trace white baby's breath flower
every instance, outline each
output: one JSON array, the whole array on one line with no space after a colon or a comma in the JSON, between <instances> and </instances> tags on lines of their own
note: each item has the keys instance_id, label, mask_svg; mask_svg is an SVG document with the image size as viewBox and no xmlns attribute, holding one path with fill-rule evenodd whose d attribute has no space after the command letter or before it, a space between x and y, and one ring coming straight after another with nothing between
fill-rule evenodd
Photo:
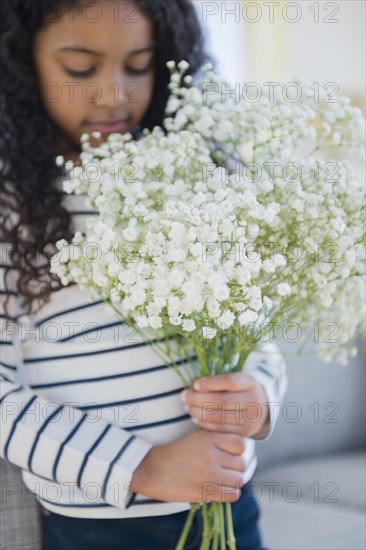
<instances>
[{"instance_id":1,"label":"white baby's breath flower","mask_svg":"<svg viewBox=\"0 0 366 550\"><path fill-rule=\"evenodd\" d=\"M239 323L241 326L245 326L251 323L256 321L258 317L258 314L254 311L250 310L246 310L239 315L238 319Z\"/></svg>"},{"instance_id":2,"label":"white baby's breath flower","mask_svg":"<svg viewBox=\"0 0 366 550\"><path fill-rule=\"evenodd\" d=\"M276 267L281 266L285 266L287 262L286 263L286 258L282 255L284 254L274 254L273 259L274 264Z\"/></svg>"},{"instance_id":3,"label":"white baby's breath flower","mask_svg":"<svg viewBox=\"0 0 366 550\"><path fill-rule=\"evenodd\" d=\"M254 142L250 141L249 141L242 146L241 153L241 157L244 163L248 163L252 162L254 153Z\"/></svg>"},{"instance_id":4,"label":"white baby's breath flower","mask_svg":"<svg viewBox=\"0 0 366 550\"><path fill-rule=\"evenodd\" d=\"M248 297L250 299L260 299L262 295L262 292L260 287L255 285L254 286L248 287L246 290L246 297Z\"/></svg>"},{"instance_id":5,"label":"white baby's breath flower","mask_svg":"<svg viewBox=\"0 0 366 550\"><path fill-rule=\"evenodd\" d=\"M148 317L149 326L154 329L162 328L163 324L162 323L161 317L158 315L152 315Z\"/></svg>"},{"instance_id":6,"label":"white baby's breath flower","mask_svg":"<svg viewBox=\"0 0 366 550\"><path fill-rule=\"evenodd\" d=\"M292 209L293 208L298 212L303 212L304 210L304 201L300 200L301 199L297 199L291 202Z\"/></svg>"},{"instance_id":7,"label":"white baby's breath flower","mask_svg":"<svg viewBox=\"0 0 366 550\"><path fill-rule=\"evenodd\" d=\"M287 283L279 283L281 284L277 285L277 293L281 296L287 296L291 294L291 288L289 284Z\"/></svg>"},{"instance_id":8,"label":"white baby's breath flower","mask_svg":"<svg viewBox=\"0 0 366 550\"><path fill-rule=\"evenodd\" d=\"M338 132L333 132L332 136L332 140L333 144L337 145L340 144L341 140L341 134Z\"/></svg>"},{"instance_id":9,"label":"white baby's breath flower","mask_svg":"<svg viewBox=\"0 0 366 550\"><path fill-rule=\"evenodd\" d=\"M182 325L183 320L181 315L171 315L170 317L169 315L169 320L172 325Z\"/></svg>"},{"instance_id":10,"label":"white baby's breath flower","mask_svg":"<svg viewBox=\"0 0 366 550\"><path fill-rule=\"evenodd\" d=\"M350 269L347 267L343 267L340 272L340 274L342 278L342 279L346 279L350 274Z\"/></svg>"},{"instance_id":11,"label":"white baby's breath flower","mask_svg":"<svg viewBox=\"0 0 366 550\"><path fill-rule=\"evenodd\" d=\"M324 306L324 307L328 308L332 305L333 301L333 297L328 293L324 293L320 298L321 302Z\"/></svg>"},{"instance_id":12,"label":"white baby's breath flower","mask_svg":"<svg viewBox=\"0 0 366 550\"><path fill-rule=\"evenodd\" d=\"M209 326L203 326L202 329L202 334L203 338L209 340L209 339L213 339L216 335L217 333L217 329Z\"/></svg>"},{"instance_id":13,"label":"white baby's breath flower","mask_svg":"<svg viewBox=\"0 0 366 550\"><path fill-rule=\"evenodd\" d=\"M188 332L191 332L195 330L196 328L196 323L191 319L184 319L182 323L182 329Z\"/></svg>"},{"instance_id":14,"label":"white baby's breath flower","mask_svg":"<svg viewBox=\"0 0 366 550\"><path fill-rule=\"evenodd\" d=\"M136 321L139 328L147 328L149 324L148 319L148 317L144 315L140 315L136 317Z\"/></svg>"},{"instance_id":15,"label":"white baby's breath flower","mask_svg":"<svg viewBox=\"0 0 366 550\"><path fill-rule=\"evenodd\" d=\"M137 239L137 230L133 227L127 227L129 228L124 229L122 233L123 237L126 241L133 242Z\"/></svg>"},{"instance_id":16,"label":"white baby's breath flower","mask_svg":"<svg viewBox=\"0 0 366 550\"><path fill-rule=\"evenodd\" d=\"M350 357L354 357L357 356L358 352L358 350L356 346L352 346L349 350L349 353Z\"/></svg>"},{"instance_id":17,"label":"white baby's breath flower","mask_svg":"<svg viewBox=\"0 0 366 550\"><path fill-rule=\"evenodd\" d=\"M253 309L254 311L258 311L263 308L263 303L261 299L253 299L249 301L249 307Z\"/></svg>"},{"instance_id":18,"label":"white baby's breath flower","mask_svg":"<svg viewBox=\"0 0 366 550\"><path fill-rule=\"evenodd\" d=\"M58 167L59 165L59 167L64 165L65 160L63 155L59 155L57 156L56 157L55 162Z\"/></svg>"},{"instance_id":19,"label":"white baby's breath flower","mask_svg":"<svg viewBox=\"0 0 366 550\"><path fill-rule=\"evenodd\" d=\"M231 310L226 310L217 320L216 318L216 323L221 326L222 330L230 327L234 323L235 317Z\"/></svg>"},{"instance_id":20,"label":"white baby's breath flower","mask_svg":"<svg viewBox=\"0 0 366 550\"><path fill-rule=\"evenodd\" d=\"M276 268L276 266L272 259L267 259L263 261L262 268L266 273L274 273Z\"/></svg>"},{"instance_id":21,"label":"white baby's breath flower","mask_svg":"<svg viewBox=\"0 0 366 550\"><path fill-rule=\"evenodd\" d=\"M207 307L209 316L214 319L218 317L221 313L219 301L214 299L209 299L207 302Z\"/></svg>"},{"instance_id":22,"label":"white baby's breath flower","mask_svg":"<svg viewBox=\"0 0 366 550\"><path fill-rule=\"evenodd\" d=\"M65 180L63 184L63 191L64 189L65 193L70 194L74 192L75 190L75 184L72 182L68 180Z\"/></svg>"},{"instance_id":23,"label":"white baby's breath flower","mask_svg":"<svg viewBox=\"0 0 366 550\"><path fill-rule=\"evenodd\" d=\"M185 60L183 60L179 62L177 66L179 70L184 71L186 71L189 67L189 63Z\"/></svg>"},{"instance_id":24,"label":"white baby's breath flower","mask_svg":"<svg viewBox=\"0 0 366 550\"><path fill-rule=\"evenodd\" d=\"M247 307L247 305L246 304L242 302L234 303L232 307L237 311L244 311Z\"/></svg>"}]
</instances>

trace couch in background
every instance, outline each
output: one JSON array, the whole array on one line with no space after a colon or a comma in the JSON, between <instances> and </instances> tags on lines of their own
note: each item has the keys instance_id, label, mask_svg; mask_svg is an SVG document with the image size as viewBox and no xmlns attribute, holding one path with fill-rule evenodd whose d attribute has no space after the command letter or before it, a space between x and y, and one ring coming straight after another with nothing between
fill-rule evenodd
<instances>
[{"instance_id":1,"label":"couch in background","mask_svg":"<svg viewBox=\"0 0 366 550\"><path fill-rule=\"evenodd\" d=\"M361 352L346 366L320 364L313 355L298 357L287 356L289 385L274 432L268 440L257 443L258 466L253 479L257 499L261 509L260 523L264 547L269 550L366 550L366 517L365 513L366 475L365 446L366 433L365 394L365 356ZM280 346L284 353L293 353L295 345Z\"/></svg>"}]
</instances>

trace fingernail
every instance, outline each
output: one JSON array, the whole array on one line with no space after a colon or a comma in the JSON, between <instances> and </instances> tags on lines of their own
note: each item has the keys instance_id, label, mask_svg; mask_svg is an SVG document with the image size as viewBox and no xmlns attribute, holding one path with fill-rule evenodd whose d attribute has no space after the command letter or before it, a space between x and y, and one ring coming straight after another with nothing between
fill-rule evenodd
<instances>
[{"instance_id":1,"label":"fingernail","mask_svg":"<svg viewBox=\"0 0 366 550\"><path fill-rule=\"evenodd\" d=\"M187 400L187 390L185 390L180 394L180 398L183 403L185 403Z\"/></svg>"},{"instance_id":2,"label":"fingernail","mask_svg":"<svg viewBox=\"0 0 366 550\"><path fill-rule=\"evenodd\" d=\"M188 405L184 405L184 410L187 412L189 412L189 406Z\"/></svg>"},{"instance_id":3,"label":"fingernail","mask_svg":"<svg viewBox=\"0 0 366 550\"><path fill-rule=\"evenodd\" d=\"M199 381L195 381L193 385L193 388L197 391L199 391L199 387L200 387Z\"/></svg>"}]
</instances>

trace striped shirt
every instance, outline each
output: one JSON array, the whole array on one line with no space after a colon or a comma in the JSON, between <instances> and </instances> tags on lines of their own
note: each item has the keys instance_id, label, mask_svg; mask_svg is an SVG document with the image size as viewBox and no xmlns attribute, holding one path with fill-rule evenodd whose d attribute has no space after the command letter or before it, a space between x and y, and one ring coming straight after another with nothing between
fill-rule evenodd
<instances>
[{"instance_id":1,"label":"striped shirt","mask_svg":"<svg viewBox=\"0 0 366 550\"><path fill-rule=\"evenodd\" d=\"M133 329L122 322L92 291L80 290L76 284L52 292L49 302L30 317L22 317L17 325L6 318L3 306L4 299L9 296L9 312L19 311L21 301L16 290L17 269L12 267L8 283L11 289L5 290L4 271L6 266L11 266L8 243L1 243L1 360L0 369L1 391L1 457L20 467L24 483L42 505L52 512L71 517L100 518L126 518L169 514L189 510L190 503L158 500L130 490L129 484L134 471L153 446L168 443L191 433L196 428L179 397L184 385L177 373L166 365L154 346L145 344ZM272 434L287 387L286 364L277 346L268 342L261 352L251 353L244 369L261 383L268 399L270 417L269 430L260 439L268 439ZM74 230L85 231L85 219L94 212L84 206L84 196L64 194L64 206L71 213ZM255 437L248 438L243 456L247 465L243 475L244 484L249 481L256 469ZM195 374L188 360L180 358L177 369L191 381Z\"/></svg>"}]
</instances>

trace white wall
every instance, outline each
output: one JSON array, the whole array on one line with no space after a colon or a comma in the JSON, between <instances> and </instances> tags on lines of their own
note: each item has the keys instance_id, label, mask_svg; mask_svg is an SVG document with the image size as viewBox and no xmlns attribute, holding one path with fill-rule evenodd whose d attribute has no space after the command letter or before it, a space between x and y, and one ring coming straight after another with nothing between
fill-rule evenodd
<instances>
[{"instance_id":1,"label":"white wall","mask_svg":"<svg viewBox=\"0 0 366 550\"><path fill-rule=\"evenodd\" d=\"M243 23L240 17L231 16L222 9L223 2L218 0L211 1L205 0L193 0L195 6L197 10L202 27L206 36L208 50L217 59L218 65L223 76L228 81L235 82L239 78L243 79L247 71L247 57L245 54L245 47ZM233 9L238 2L230 1L226 1L227 10Z\"/></svg>"},{"instance_id":2,"label":"white wall","mask_svg":"<svg viewBox=\"0 0 366 550\"><path fill-rule=\"evenodd\" d=\"M301 25L289 27L289 47L287 53L287 78L299 74L308 80L313 79L324 83L332 81L338 83L343 94L351 96L358 100L365 97L365 29L366 2L362 0L344 0L330 3L339 6L339 12L332 18L339 19L338 23L313 22L314 13L304 9L304 15ZM330 14L330 9L327 13L324 9L327 2L319 2L321 8L320 13L323 17ZM313 2L303 2L308 5Z\"/></svg>"},{"instance_id":3,"label":"white wall","mask_svg":"<svg viewBox=\"0 0 366 550\"><path fill-rule=\"evenodd\" d=\"M365 18L366 4L365 0L338 0L333 2L326 0L300 0L291 3L286 0L227 1L223 0L194 0L204 31L208 37L208 46L217 58L222 75L229 81L255 81L260 83L270 80L285 82L291 81L296 77L306 82L317 81L321 83L334 82L338 83L341 95L349 95L354 103L358 105L365 111Z\"/></svg>"}]
</instances>

